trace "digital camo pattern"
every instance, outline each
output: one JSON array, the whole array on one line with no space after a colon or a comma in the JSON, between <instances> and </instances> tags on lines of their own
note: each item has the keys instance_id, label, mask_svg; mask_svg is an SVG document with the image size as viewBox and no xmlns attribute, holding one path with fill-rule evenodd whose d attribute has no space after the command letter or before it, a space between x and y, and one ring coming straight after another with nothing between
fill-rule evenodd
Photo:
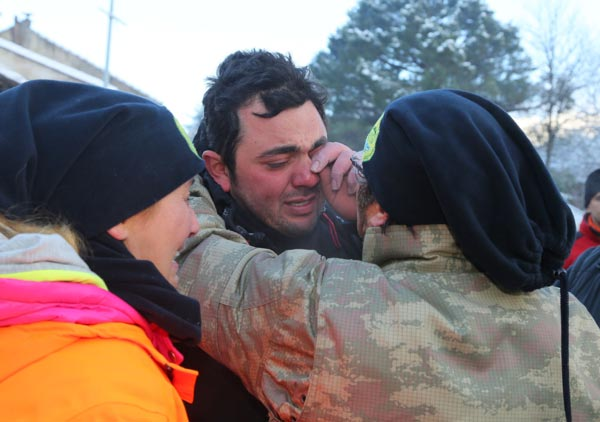
<instances>
[{"instance_id":1,"label":"digital camo pattern","mask_svg":"<svg viewBox=\"0 0 600 422\"><path fill-rule=\"evenodd\" d=\"M197 208L202 231L189 245L190 254L181 269L181 290L201 301L203 322L202 348L240 375L248 389L270 409L272 420L351 421L564 421L561 376L559 290L552 287L528 293L504 294L464 259L445 226L388 227L384 235L377 229L370 229L364 241L364 259L372 263L334 259L325 260L311 251L289 251L277 257L268 251L253 248L223 229L209 200L201 200ZM573 421L600 420L600 331L582 305L570 299L570 362Z\"/></svg>"}]
</instances>

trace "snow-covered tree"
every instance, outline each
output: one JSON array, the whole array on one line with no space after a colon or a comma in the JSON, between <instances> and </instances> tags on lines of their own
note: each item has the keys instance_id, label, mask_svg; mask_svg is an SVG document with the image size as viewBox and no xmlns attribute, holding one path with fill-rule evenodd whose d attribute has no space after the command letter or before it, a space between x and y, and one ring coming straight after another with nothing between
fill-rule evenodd
<instances>
[{"instance_id":1,"label":"snow-covered tree","mask_svg":"<svg viewBox=\"0 0 600 422\"><path fill-rule=\"evenodd\" d=\"M520 45L520 39L516 27L498 22L485 2L477 0L361 0L349 14L349 21L330 37L327 50L318 54L311 65L314 76L328 88L330 96L327 110L330 117L330 138L344 142L354 147L360 147L369 127L373 124L388 102L402 95L422 90L440 88L453 88L469 90L490 98L509 110L518 109L529 97L531 87L528 78L532 69L530 61Z\"/></svg>"},{"instance_id":2,"label":"snow-covered tree","mask_svg":"<svg viewBox=\"0 0 600 422\"><path fill-rule=\"evenodd\" d=\"M527 25L530 31L532 56L539 76L537 87L537 101L533 106L538 110L541 120L534 137L545 149L545 163L549 168L553 164L552 159L557 141L565 141L567 136L573 132L568 130L571 125L590 130L597 124L599 112L597 104L600 87L597 74L600 63L596 39L590 35L590 28L586 27L578 10L562 0L544 0L536 3L532 13L535 17L534 22Z\"/></svg>"}]
</instances>

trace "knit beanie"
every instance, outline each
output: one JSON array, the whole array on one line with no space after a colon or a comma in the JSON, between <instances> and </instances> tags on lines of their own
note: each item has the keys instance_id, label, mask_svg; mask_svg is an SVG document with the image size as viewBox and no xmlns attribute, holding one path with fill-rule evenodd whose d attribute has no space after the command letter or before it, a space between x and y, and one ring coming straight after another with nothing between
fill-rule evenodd
<instances>
[{"instance_id":1,"label":"knit beanie","mask_svg":"<svg viewBox=\"0 0 600 422\"><path fill-rule=\"evenodd\" d=\"M597 169L588 175L585 183L584 202L584 210L588 207L591 200L600 190L600 169Z\"/></svg>"},{"instance_id":2,"label":"knit beanie","mask_svg":"<svg viewBox=\"0 0 600 422\"><path fill-rule=\"evenodd\" d=\"M200 170L200 159L182 128L167 109L148 100L128 93L88 85L36 79L0 93L0 210L16 217L25 217L42 210L64 218L87 238L99 234L150 206L193 177Z\"/></svg>"},{"instance_id":3,"label":"knit beanie","mask_svg":"<svg viewBox=\"0 0 600 422\"><path fill-rule=\"evenodd\" d=\"M398 225L447 224L463 254L495 284L504 291L528 291L552 284L555 270L560 269L569 252L575 236L575 225L572 215L543 163L528 138L506 112L488 100L471 93L453 90L433 90L403 97L390 103L367 138L363 154L363 165L368 184L376 199Z\"/></svg>"}]
</instances>

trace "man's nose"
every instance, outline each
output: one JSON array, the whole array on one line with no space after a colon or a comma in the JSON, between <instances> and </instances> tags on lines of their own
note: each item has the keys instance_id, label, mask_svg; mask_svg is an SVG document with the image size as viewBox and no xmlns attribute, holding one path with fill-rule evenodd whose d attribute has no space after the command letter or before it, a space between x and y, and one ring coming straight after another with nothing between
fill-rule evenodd
<instances>
[{"instance_id":1,"label":"man's nose","mask_svg":"<svg viewBox=\"0 0 600 422\"><path fill-rule=\"evenodd\" d=\"M319 175L311 171L311 167L312 161L308 155L302 158L297 164L294 170L294 173L292 177L292 185L295 187L313 187L319 183L320 181Z\"/></svg>"}]
</instances>

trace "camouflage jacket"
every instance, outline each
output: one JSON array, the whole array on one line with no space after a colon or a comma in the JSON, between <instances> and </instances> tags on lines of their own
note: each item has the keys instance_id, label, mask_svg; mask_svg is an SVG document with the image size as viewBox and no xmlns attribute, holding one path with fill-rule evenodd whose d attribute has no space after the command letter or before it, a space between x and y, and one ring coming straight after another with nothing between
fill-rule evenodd
<instances>
[{"instance_id":1,"label":"camouflage jacket","mask_svg":"<svg viewBox=\"0 0 600 422\"><path fill-rule=\"evenodd\" d=\"M267 250L250 247L237 234L223 230L222 221L214 212L210 200L203 198L197 208L202 231L188 243L180 273L180 290L200 300L203 323L202 348L240 376L247 388L269 408L272 420L311 421L564 421L561 378L559 289L551 287L524 294L504 294L470 264L460 252L446 226L388 227L384 233L378 228L369 229L364 241L363 258L365 262L323 258L310 250L292 250L278 256ZM570 361L573 420L585 421L600 420L600 331L584 307L571 297L570 304Z\"/></svg>"}]
</instances>

